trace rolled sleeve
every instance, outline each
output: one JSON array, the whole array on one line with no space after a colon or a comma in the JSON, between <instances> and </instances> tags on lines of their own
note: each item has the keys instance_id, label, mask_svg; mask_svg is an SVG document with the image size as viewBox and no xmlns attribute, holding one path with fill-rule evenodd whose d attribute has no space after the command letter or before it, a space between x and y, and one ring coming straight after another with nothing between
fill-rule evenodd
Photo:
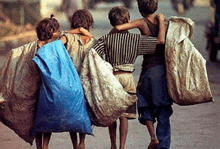
<instances>
[{"instance_id":1,"label":"rolled sleeve","mask_svg":"<svg viewBox=\"0 0 220 149\"><path fill-rule=\"evenodd\" d=\"M156 48L156 46L157 38L148 36L146 35L142 35L141 34L139 43L138 48L138 55L151 54L153 54L155 52Z\"/></svg>"}]
</instances>

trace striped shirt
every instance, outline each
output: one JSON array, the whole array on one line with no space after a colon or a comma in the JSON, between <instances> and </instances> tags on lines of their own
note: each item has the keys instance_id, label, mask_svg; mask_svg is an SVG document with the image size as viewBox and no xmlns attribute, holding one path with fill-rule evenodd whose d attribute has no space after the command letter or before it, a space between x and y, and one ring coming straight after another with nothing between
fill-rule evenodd
<instances>
[{"instance_id":1,"label":"striped shirt","mask_svg":"<svg viewBox=\"0 0 220 149\"><path fill-rule=\"evenodd\" d=\"M128 33L116 33L114 34L109 34L105 35L98 39L98 41L93 48L95 49L100 56L110 63L113 67L114 71L122 70L123 71L129 71L133 72L134 70L134 65L136 58L140 55L149 54L153 54L155 51L157 38L144 35Z\"/></svg>"}]
</instances>

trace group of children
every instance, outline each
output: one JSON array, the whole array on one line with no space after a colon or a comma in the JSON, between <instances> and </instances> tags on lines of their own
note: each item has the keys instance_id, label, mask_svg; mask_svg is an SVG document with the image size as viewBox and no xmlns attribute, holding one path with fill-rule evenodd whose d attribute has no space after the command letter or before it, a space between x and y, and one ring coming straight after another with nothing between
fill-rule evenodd
<instances>
[{"instance_id":1,"label":"group of children","mask_svg":"<svg viewBox=\"0 0 220 149\"><path fill-rule=\"evenodd\" d=\"M90 30L94 22L91 13L85 9L75 11L71 19L71 30L67 32L60 32L58 21L51 16L51 18L46 18L38 23L36 29L38 40L38 48L39 48L48 43L58 39L64 44L79 75L85 55L93 47L101 57L112 65L115 77L119 80L125 91L132 95L138 95L138 100L137 105L135 104L128 108L126 112L121 115L120 119L120 145L119 149L125 149L126 138L128 131L128 119L136 119L136 105L138 108L139 119L140 123L147 126L151 139L148 149L156 148L161 149L168 149L170 146L170 135L171 137L169 118L172 113L172 101L167 93L166 80L166 72L165 65L164 48L167 25L165 18L162 14L155 14L155 12L158 8L158 0L137 0L139 10L143 18L130 22L130 18L129 11L125 8L121 6L114 7L110 10L108 15L110 23L113 27L109 34L103 36L97 40L91 35ZM36 141L37 149L47 149L49 144L51 133L36 133ZM143 55L142 71L140 77L137 88L133 75L135 59L140 55ZM85 149L85 134L80 133L79 135L80 141L78 145L76 132L70 132L70 134L74 149ZM116 131L117 123L115 122L108 127L110 136L111 144L110 149L116 149ZM133 34L128 32L128 29L137 28L140 30L141 34ZM158 121L156 132L156 135L154 131L154 122Z\"/></svg>"},{"instance_id":2,"label":"group of children","mask_svg":"<svg viewBox=\"0 0 220 149\"><path fill-rule=\"evenodd\" d=\"M78 73L80 73L80 68L82 64L82 62L86 52L94 45L95 41L95 40L92 36L89 31L91 28L93 24L93 18L91 14L88 10L77 10L72 16L71 21L72 19L71 26L71 30L67 32L60 32L60 26L57 20L51 16L50 18L46 18L38 23L36 29L36 31L38 39L38 48L39 48L46 44L55 40L60 39L64 45L65 45L70 56ZM51 133L37 133L36 136L36 143L37 149L47 149L50 141ZM80 141L78 145L77 138L77 133L75 132L70 132L71 139L73 144L73 148L85 148L85 144L84 142L85 138L85 134L80 133L79 135ZM43 135L43 140L42 138Z\"/></svg>"}]
</instances>

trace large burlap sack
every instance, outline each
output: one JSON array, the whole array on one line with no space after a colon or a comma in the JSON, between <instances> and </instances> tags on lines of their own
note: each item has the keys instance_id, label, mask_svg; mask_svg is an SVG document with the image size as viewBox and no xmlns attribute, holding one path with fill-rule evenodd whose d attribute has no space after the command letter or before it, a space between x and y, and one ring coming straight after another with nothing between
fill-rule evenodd
<instances>
[{"instance_id":1,"label":"large burlap sack","mask_svg":"<svg viewBox=\"0 0 220 149\"><path fill-rule=\"evenodd\" d=\"M134 104L137 100L136 96L134 97L125 92L122 86L117 79L113 74L113 69L111 65L100 57L94 49L91 49L85 57L82 68L80 76L86 98L88 103L88 107L91 120L94 125L104 127L108 126L118 119L126 110L130 105Z\"/></svg>"},{"instance_id":2,"label":"large burlap sack","mask_svg":"<svg viewBox=\"0 0 220 149\"><path fill-rule=\"evenodd\" d=\"M194 23L191 19L187 18L177 17L171 17L169 21L169 25L166 39L165 50L165 54L167 74L167 78L168 92L170 96L176 104L181 105L191 105L200 103L204 103L214 101L210 88L206 68L206 61L196 48L194 46L190 40L192 38L194 29Z\"/></svg>"},{"instance_id":3,"label":"large burlap sack","mask_svg":"<svg viewBox=\"0 0 220 149\"><path fill-rule=\"evenodd\" d=\"M0 121L10 128L19 136L27 142L32 144L34 138L31 133L34 123L34 119L39 88L40 88L40 75L37 69L37 67L32 60L32 59L37 51L37 42L33 42L11 50L7 55L3 66L0 71L0 95L4 102L0 106Z\"/></svg>"}]
</instances>

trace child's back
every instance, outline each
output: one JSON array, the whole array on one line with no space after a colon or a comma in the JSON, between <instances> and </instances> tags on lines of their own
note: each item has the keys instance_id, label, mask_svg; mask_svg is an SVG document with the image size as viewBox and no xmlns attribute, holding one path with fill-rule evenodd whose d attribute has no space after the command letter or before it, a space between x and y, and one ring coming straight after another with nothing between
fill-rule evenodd
<instances>
[{"instance_id":1,"label":"child's back","mask_svg":"<svg viewBox=\"0 0 220 149\"><path fill-rule=\"evenodd\" d=\"M159 65L165 65L165 55L164 57L165 51L165 45L163 44L161 45L157 45L156 48L155 53L151 55L144 55L143 57L142 70L141 74L143 74L148 70L153 67ZM152 23L151 21L145 18L144 19L148 27L150 33L149 36L156 37L158 36L159 29L159 25L157 24Z\"/></svg>"},{"instance_id":2,"label":"child's back","mask_svg":"<svg viewBox=\"0 0 220 149\"><path fill-rule=\"evenodd\" d=\"M158 7L158 0L138 0L138 7L139 11L143 17L143 18L138 19L131 22L120 25L115 26L115 28L110 32L119 32L123 30L126 30L134 28L138 28L142 35L148 35L154 37L158 37L159 27L159 17L161 17L161 14L156 14L155 12L157 11ZM161 45L159 44L156 49L157 49L153 55L145 55L143 56L144 60L142 66L142 74L146 72L146 71L154 66L159 65L165 65L164 52L164 44Z\"/></svg>"},{"instance_id":3,"label":"child's back","mask_svg":"<svg viewBox=\"0 0 220 149\"><path fill-rule=\"evenodd\" d=\"M105 59L113 66L114 74L121 84L126 92L133 95L136 95L136 84L133 76L134 66L135 61L138 55L149 54L154 53L156 44L158 41L163 42L164 44L165 36L165 31L160 28L160 32L159 34L163 35L160 40L157 40L157 38L143 36L136 34L127 33L123 33L119 31L121 33L109 34L103 36L99 39L97 44L93 47L101 57L105 54ZM120 149L124 149L128 130L128 119L132 119L136 118L136 104L134 104L128 108L126 112L121 115L119 119L120 119ZM110 22L113 27L117 25L124 24L128 23L130 21L130 17L129 13L127 9L122 7L115 7L110 10L109 14L109 18ZM111 149L116 148L116 128L117 124L116 121L111 125L109 127L109 131L111 143ZM149 38L148 42L144 37L145 38ZM161 24L163 25L163 19ZM165 27L162 25L162 29Z\"/></svg>"},{"instance_id":4,"label":"child's back","mask_svg":"<svg viewBox=\"0 0 220 149\"><path fill-rule=\"evenodd\" d=\"M157 146L157 148L170 148L170 141L171 133L169 119L172 113L172 101L167 91L166 78L165 55L165 44L161 44L156 46L155 54L149 55L144 55L143 57L142 70L138 85L137 91L138 99L139 99L138 104L138 110L140 115L139 122L147 126L149 133L151 137L151 141L148 148L153 148ZM159 15L157 15L152 11L156 11L158 6L157 0L138 0L138 7L140 12L144 18L143 19L147 25L147 28L150 36L157 37L159 29L158 19ZM155 136L154 130L154 126L152 125L156 122L156 118L158 123L156 130L157 130L157 134ZM167 123L161 123L162 121L165 122Z\"/></svg>"},{"instance_id":5,"label":"child's back","mask_svg":"<svg viewBox=\"0 0 220 149\"><path fill-rule=\"evenodd\" d=\"M170 141L171 133L169 119L172 113L172 101L167 91L166 78L165 55L165 44L157 44L155 52L151 55L144 55L143 57L144 59L142 65L142 71L139 80L137 89L138 103L139 122L142 124L147 126L149 133L151 137L151 141L148 148L153 148L157 146L157 148L170 148ZM155 12L158 8L158 0L138 0L138 7L139 11L143 17L143 18L115 27L112 31L117 30L117 31L126 30L134 28L138 28L142 35L147 35L155 37L159 37L160 34L158 33L160 26L159 21L161 18L161 14L155 14ZM158 123L157 128L157 136L154 132L154 124L157 120Z\"/></svg>"},{"instance_id":6,"label":"child's back","mask_svg":"<svg viewBox=\"0 0 220 149\"><path fill-rule=\"evenodd\" d=\"M158 8L158 0L138 0L138 7L139 11L143 17L142 19L139 19L140 24L144 24L143 25L143 27L139 27L141 34L148 35L153 37L157 37L158 36L159 28L159 23L158 19L160 16L160 14L155 14ZM142 70L141 74L143 74L148 70L153 67L159 65L165 65L165 61L164 52L165 48L164 44L160 44L162 45L157 45L155 53L152 55L144 55L143 57ZM140 26L142 25L138 25Z\"/></svg>"},{"instance_id":7,"label":"child's back","mask_svg":"<svg viewBox=\"0 0 220 149\"><path fill-rule=\"evenodd\" d=\"M155 12L157 11L158 7L158 0L138 0L138 7L139 11L143 17L142 19L137 20L138 22L136 23L138 27L139 31L140 29L141 34L148 35L153 37L157 37L158 36L159 28L159 22L158 20L161 14L156 14ZM143 74L148 70L153 67L159 65L165 65L165 46L164 44L160 44L158 45L157 45L155 53L152 55L144 55L143 57L144 59L142 65L142 70L141 74ZM139 24L144 24L142 25Z\"/></svg>"}]
</instances>

